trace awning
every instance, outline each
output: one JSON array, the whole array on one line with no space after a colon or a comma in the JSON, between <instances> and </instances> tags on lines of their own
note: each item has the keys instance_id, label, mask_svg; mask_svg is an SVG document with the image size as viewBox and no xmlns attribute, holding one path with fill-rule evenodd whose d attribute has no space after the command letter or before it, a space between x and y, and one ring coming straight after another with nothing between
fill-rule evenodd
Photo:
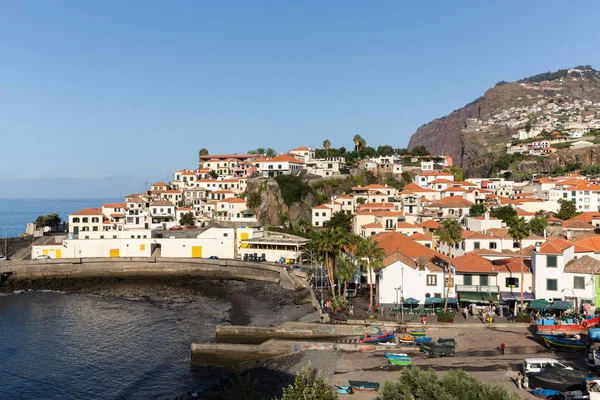
<instances>
[{"instance_id":1,"label":"awning","mask_svg":"<svg viewBox=\"0 0 600 400\"><path fill-rule=\"evenodd\" d=\"M410 297L405 299L404 300L404 304L412 305L416 305L419 304L419 300L418 300L414 298Z\"/></svg>"},{"instance_id":2,"label":"awning","mask_svg":"<svg viewBox=\"0 0 600 400\"><path fill-rule=\"evenodd\" d=\"M527 308L534 309L547 309L549 306L549 302L543 299L536 299L538 300L531 301L527 307Z\"/></svg>"},{"instance_id":3,"label":"awning","mask_svg":"<svg viewBox=\"0 0 600 400\"><path fill-rule=\"evenodd\" d=\"M571 308L572 306L572 302L566 301L555 301L549 306L549 310L558 310L563 311Z\"/></svg>"},{"instance_id":4,"label":"awning","mask_svg":"<svg viewBox=\"0 0 600 400\"><path fill-rule=\"evenodd\" d=\"M490 299L494 302L498 302L498 294L494 293L490 293L490 294L482 292L458 292L459 297L461 302L469 302L482 303L489 304Z\"/></svg>"},{"instance_id":5,"label":"awning","mask_svg":"<svg viewBox=\"0 0 600 400\"><path fill-rule=\"evenodd\" d=\"M430 297L425 299L425 304L441 304L443 301L443 299L437 298L432 298Z\"/></svg>"},{"instance_id":6,"label":"awning","mask_svg":"<svg viewBox=\"0 0 600 400\"><path fill-rule=\"evenodd\" d=\"M504 291L500 293L500 299L503 301L520 301L520 292ZM524 301L530 301L534 299L534 294L525 292L524 291L523 296Z\"/></svg>"}]
</instances>

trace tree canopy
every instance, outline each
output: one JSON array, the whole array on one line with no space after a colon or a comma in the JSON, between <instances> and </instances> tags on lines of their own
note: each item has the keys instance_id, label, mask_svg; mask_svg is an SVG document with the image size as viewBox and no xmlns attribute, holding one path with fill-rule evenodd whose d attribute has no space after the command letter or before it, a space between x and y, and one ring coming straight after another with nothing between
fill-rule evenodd
<instances>
[{"instance_id":1,"label":"tree canopy","mask_svg":"<svg viewBox=\"0 0 600 400\"><path fill-rule=\"evenodd\" d=\"M202 156L209 155L209 153L208 149L205 148L201 148L199 151L199 156Z\"/></svg>"},{"instance_id":2,"label":"tree canopy","mask_svg":"<svg viewBox=\"0 0 600 400\"><path fill-rule=\"evenodd\" d=\"M274 178L277 183L278 183L283 200L286 205L290 206L294 203L302 201L308 194L312 192L312 188L300 177L296 175L280 175Z\"/></svg>"},{"instance_id":3,"label":"tree canopy","mask_svg":"<svg viewBox=\"0 0 600 400\"><path fill-rule=\"evenodd\" d=\"M352 219L353 219L352 215L348 214L343 211L338 211L333 214L330 220L325 222L324 225L327 228L341 228L350 233L352 230Z\"/></svg>"},{"instance_id":4,"label":"tree canopy","mask_svg":"<svg viewBox=\"0 0 600 400\"><path fill-rule=\"evenodd\" d=\"M192 212L183 213L179 221L180 225L185 226L194 226L196 222L194 216Z\"/></svg>"},{"instance_id":5,"label":"tree canopy","mask_svg":"<svg viewBox=\"0 0 600 400\"><path fill-rule=\"evenodd\" d=\"M579 214L576 209L576 206L574 202L569 200L560 199L558 202L560 206L559 212L556 215L556 217L563 220L567 220L572 218Z\"/></svg>"},{"instance_id":6,"label":"tree canopy","mask_svg":"<svg viewBox=\"0 0 600 400\"><path fill-rule=\"evenodd\" d=\"M517 216L517 213L515 209L510 206L506 206L496 207L491 209L490 211L490 215L495 218L499 219L508 224L509 221L513 218Z\"/></svg>"},{"instance_id":7,"label":"tree canopy","mask_svg":"<svg viewBox=\"0 0 600 400\"><path fill-rule=\"evenodd\" d=\"M451 218L447 218L441 222L440 227L436 231L436 236L438 237L438 241L447 245L449 249L449 254L451 257L451 251L455 244L460 242L462 239L462 227L456 220ZM444 312L447 308L448 300L450 286L448 286L445 295ZM453 278L450 276L450 280Z\"/></svg>"},{"instance_id":8,"label":"tree canopy","mask_svg":"<svg viewBox=\"0 0 600 400\"><path fill-rule=\"evenodd\" d=\"M486 208L483 204L475 204L470 207L469 214L470 217L476 217L484 215Z\"/></svg>"},{"instance_id":9,"label":"tree canopy","mask_svg":"<svg viewBox=\"0 0 600 400\"><path fill-rule=\"evenodd\" d=\"M49 227L56 227L61 224L61 219L57 213L53 213L51 214L38 216L35 222L35 223L38 228Z\"/></svg>"},{"instance_id":10,"label":"tree canopy","mask_svg":"<svg viewBox=\"0 0 600 400\"><path fill-rule=\"evenodd\" d=\"M454 177L454 181L461 182L459 181L464 181L466 174L464 169L459 166L454 166L450 167L450 173L452 173Z\"/></svg>"}]
</instances>

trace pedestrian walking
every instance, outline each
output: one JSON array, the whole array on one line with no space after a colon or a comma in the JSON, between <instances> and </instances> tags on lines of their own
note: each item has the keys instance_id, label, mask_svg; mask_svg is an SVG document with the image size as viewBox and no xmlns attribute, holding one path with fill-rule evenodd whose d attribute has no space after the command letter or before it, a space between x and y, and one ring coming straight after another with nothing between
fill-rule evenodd
<instances>
[{"instance_id":1,"label":"pedestrian walking","mask_svg":"<svg viewBox=\"0 0 600 400\"><path fill-rule=\"evenodd\" d=\"M523 380L523 386L525 390L528 390L529 386L529 379L527 374L525 374Z\"/></svg>"},{"instance_id":2,"label":"pedestrian walking","mask_svg":"<svg viewBox=\"0 0 600 400\"><path fill-rule=\"evenodd\" d=\"M501 355L504 355L505 353L505 344L503 341L500 346L500 351Z\"/></svg>"},{"instance_id":3,"label":"pedestrian walking","mask_svg":"<svg viewBox=\"0 0 600 400\"><path fill-rule=\"evenodd\" d=\"M519 390L523 389L522 388L523 374L522 376L521 372L518 372L517 379L517 385Z\"/></svg>"},{"instance_id":4,"label":"pedestrian walking","mask_svg":"<svg viewBox=\"0 0 600 400\"><path fill-rule=\"evenodd\" d=\"M422 325L426 325L426 320L427 320L426 316L422 316L422 320L421 318Z\"/></svg>"},{"instance_id":5,"label":"pedestrian walking","mask_svg":"<svg viewBox=\"0 0 600 400\"><path fill-rule=\"evenodd\" d=\"M465 320L468 320L468 309L466 306L463 310Z\"/></svg>"},{"instance_id":6,"label":"pedestrian walking","mask_svg":"<svg viewBox=\"0 0 600 400\"><path fill-rule=\"evenodd\" d=\"M367 314L371 314L371 305L369 302L367 309Z\"/></svg>"},{"instance_id":7,"label":"pedestrian walking","mask_svg":"<svg viewBox=\"0 0 600 400\"><path fill-rule=\"evenodd\" d=\"M354 315L354 308L352 304L350 304L349 309L349 315L352 316Z\"/></svg>"}]
</instances>

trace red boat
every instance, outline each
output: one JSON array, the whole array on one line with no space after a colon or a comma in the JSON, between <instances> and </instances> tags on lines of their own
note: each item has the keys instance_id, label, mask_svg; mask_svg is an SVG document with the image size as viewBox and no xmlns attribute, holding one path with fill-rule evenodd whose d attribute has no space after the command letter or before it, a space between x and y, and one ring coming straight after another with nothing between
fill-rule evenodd
<instances>
[{"instance_id":1,"label":"red boat","mask_svg":"<svg viewBox=\"0 0 600 400\"><path fill-rule=\"evenodd\" d=\"M575 323L541 324L536 324L538 333L548 335L556 335L565 334L570 335L583 334L587 334L589 328L594 327L600 322L599 317L594 317L594 318L582 320L580 323L575 324Z\"/></svg>"},{"instance_id":2,"label":"red boat","mask_svg":"<svg viewBox=\"0 0 600 400\"><path fill-rule=\"evenodd\" d=\"M366 334L361 336L360 339L360 343L372 343L388 341L393 339L394 337L394 332L382 332L380 331L378 335L374 335Z\"/></svg>"}]
</instances>

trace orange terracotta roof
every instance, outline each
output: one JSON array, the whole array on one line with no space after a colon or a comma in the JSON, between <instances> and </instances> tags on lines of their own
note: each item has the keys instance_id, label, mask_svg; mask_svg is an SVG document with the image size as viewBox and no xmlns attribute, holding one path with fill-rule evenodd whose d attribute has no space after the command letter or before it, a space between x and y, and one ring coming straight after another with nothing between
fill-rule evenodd
<instances>
[{"instance_id":1,"label":"orange terracotta roof","mask_svg":"<svg viewBox=\"0 0 600 400\"><path fill-rule=\"evenodd\" d=\"M464 255L453 259L452 260L452 264L456 269L457 272L467 273L471 273L475 272L491 274L492 273L497 273L498 271L494 269L494 264L489 260L476 254L468 253Z\"/></svg>"},{"instance_id":2,"label":"orange terracotta roof","mask_svg":"<svg viewBox=\"0 0 600 400\"><path fill-rule=\"evenodd\" d=\"M114 213L109 215L111 216L109 217L114 218L123 218L125 215L122 213Z\"/></svg>"},{"instance_id":3,"label":"orange terracotta roof","mask_svg":"<svg viewBox=\"0 0 600 400\"><path fill-rule=\"evenodd\" d=\"M246 200L239 198L227 198L229 199L224 199L219 201L219 202L234 203L246 203Z\"/></svg>"},{"instance_id":4,"label":"orange terracotta roof","mask_svg":"<svg viewBox=\"0 0 600 400\"><path fill-rule=\"evenodd\" d=\"M492 262L499 272L518 273L520 274L522 269L526 273L530 272L531 259L523 259L521 264L521 257L513 257L511 258L500 259L492 261Z\"/></svg>"},{"instance_id":5,"label":"orange terracotta roof","mask_svg":"<svg viewBox=\"0 0 600 400\"><path fill-rule=\"evenodd\" d=\"M418 232L409 236L410 239L417 241L432 241L432 238L429 237L421 233L418 233Z\"/></svg>"},{"instance_id":6,"label":"orange terracotta roof","mask_svg":"<svg viewBox=\"0 0 600 400\"><path fill-rule=\"evenodd\" d=\"M473 205L473 203L461 197L455 196L449 196L439 200L434 201L431 203L431 207L446 208L468 208Z\"/></svg>"},{"instance_id":7,"label":"orange terracotta roof","mask_svg":"<svg viewBox=\"0 0 600 400\"><path fill-rule=\"evenodd\" d=\"M438 178L428 183L431 184L455 184L455 182L454 181L442 178Z\"/></svg>"},{"instance_id":8,"label":"orange terracotta roof","mask_svg":"<svg viewBox=\"0 0 600 400\"><path fill-rule=\"evenodd\" d=\"M574 242L575 243L588 248L594 249L595 252L599 252L600 254L600 236L591 236L584 239L579 240Z\"/></svg>"},{"instance_id":9,"label":"orange terracotta roof","mask_svg":"<svg viewBox=\"0 0 600 400\"><path fill-rule=\"evenodd\" d=\"M170 202L165 200L158 200L160 201L156 201L152 203L151 202L151 206L172 206L174 205Z\"/></svg>"},{"instance_id":10,"label":"orange terracotta roof","mask_svg":"<svg viewBox=\"0 0 600 400\"><path fill-rule=\"evenodd\" d=\"M396 224L396 229L410 229L421 228L413 224L405 222L399 222L397 223Z\"/></svg>"},{"instance_id":11,"label":"orange terracotta roof","mask_svg":"<svg viewBox=\"0 0 600 400\"><path fill-rule=\"evenodd\" d=\"M304 164L304 162L299 160L296 158L292 156L286 155L278 155L278 156L271 158L264 158L256 160L256 162L268 163L277 162L287 162L299 164Z\"/></svg>"},{"instance_id":12,"label":"orange terracotta roof","mask_svg":"<svg viewBox=\"0 0 600 400\"><path fill-rule=\"evenodd\" d=\"M465 240L486 240L495 239L493 236L482 233L483 232L471 231L463 230L462 233L462 238Z\"/></svg>"},{"instance_id":13,"label":"orange terracotta roof","mask_svg":"<svg viewBox=\"0 0 600 400\"><path fill-rule=\"evenodd\" d=\"M157 182L157 183L150 185L153 186L169 186L166 183L162 182Z\"/></svg>"},{"instance_id":14,"label":"orange terracotta roof","mask_svg":"<svg viewBox=\"0 0 600 400\"><path fill-rule=\"evenodd\" d=\"M431 230L435 230L439 229L440 225L440 223L436 221L432 220L428 220L426 221L421 223L420 226Z\"/></svg>"},{"instance_id":15,"label":"orange terracotta roof","mask_svg":"<svg viewBox=\"0 0 600 400\"><path fill-rule=\"evenodd\" d=\"M600 218L600 213L596 212L584 212L566 221L580 221L588 223L592 223L593 218Z\"/></svg>"},{"instance_id":16,"label":"orange terracotta roof","mask_svg":"<svg viewBox=\"0 0 600 400\"><path fill-rule=\"evenodd\" d=\"M379 222L373 222L360 226L363 228L374 228L383 229L382 224Z\"/></svg>"},{"instance_id":17,"label":"orange terracotta roof","mask_svg":"<svg viewBox=\"0 0 600 400\"><path fill-rule=\"evenodd\" d=\"M484 216L477 216L479 217L475 217L474 219L479 220L484 220L487 218ZM488 216L487 219L490 220L498 220L498 219L491 216Z\"/></svg>"},{"instance_id":18,"label":"orange terracotta roof","mask_svg":"<svg viewBox=\"0 0 600 400\"><path fill-rule=\"evenodd\" d=\"M573 260L568 263L565 267L565 272L572 273L592 274L596 274L600 273L600 261L588 255L583 255L585 256Z\"/></svg>"},{"instance_id":19,"label":"orange terracotta roof","mask_svg":"<svg viewBox=\"0 0 600 400\"><path fill-rule=\"evenodd\" d=\"M407 256L413 259L416 259L420 257L437 257L446 261L447 257L417 242L398 232L384 232L371 237L378 242L378 247L383 249L386 255L392 254L394 252L398 251Z\"/></svg>"},{"instance_id":20,"label":"orange terracotta roof","mask_svg":"<svg viewBox=\"0 0 600 400\"><path fill-rule=\"evenodd\" d=\"M79 211L69 214L70 215L83 215L87 216L92 215L102 215L102 210L99 208L86 208Z\"/></svg>"},{"instance_id":21,"label":"orange terracotta roof","mask_svg":"<svg viewBox=\"0 0 600 400\"><path fill-rule=\"evenodd\" d=\"M539 254L544 254L559 255L563 253L563 251L572 246L574 246L574 253L590 252L594 252L594 249L582 245L577 243L568 241L561 238L554 238L548 240L541 245L540 249Z\"/></svg>"},{"instance_id":22,"label":"orange terracotta roof","mask_svg":"<svg viewBox=\"0 0 600 400\"><path fill-rule=\"evenodd\" d=\"M312 150L308 147L298 147L296 148L295 148L289 151L307 151Z\"/></svg>"},{"instance_id":23,"label":"orange terracotta roof","mask_svg":"<svg viewBox=\"0 0 600 400\"><path fill-rule=\"evenodd\" d=\"M105 208L122 208L126 209L127 208L127 204L125 203L105 203L107 204L102 204L102 207Z\"/></svg>"},{"instance_id":24,"label":"orange terracotta roof","mask_svg":"<svg viewBox=\"0 0 600 400\"><path fill-rule=\"evenodd\" d=\"M331 207L326 206L328 205L323 204L318 206L313 207L313 209L319 209L332 210Z\"/></svg>"},{"instance_id":25,"label":"orange terracotta roof","mask_svg":"<svg viewBox=\"0 0 600 400\"><path fill-rule=\"evenodd\" d=\"M453 176L453 174L447 172L433 171L427 171L419 174L417 175L422 176Z\"/></svg>"}]
</instances>

